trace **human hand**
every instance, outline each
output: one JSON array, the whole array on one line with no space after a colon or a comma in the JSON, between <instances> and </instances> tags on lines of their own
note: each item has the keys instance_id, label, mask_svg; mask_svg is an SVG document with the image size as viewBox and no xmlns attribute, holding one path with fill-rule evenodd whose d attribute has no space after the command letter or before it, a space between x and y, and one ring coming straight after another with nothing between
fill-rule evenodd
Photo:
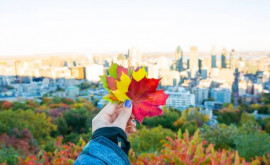
<instances>
[{"instance_id":1,"label":"human hand","mask_svg":"<svg viewBox=\"0 0 270 165\"><path fill-rule=\"evenodd\" d=\"M120 104L120 105L110 103L105 106L94 118L92 121L92 132L100 128L107 127L118 127L125 131L126 134L128 135L135 132L136 130L136 122L134 118L134 115L130 114L132 113L132 104L130 100L127 100L124 104Z\"/></svg>"}]
</instances>

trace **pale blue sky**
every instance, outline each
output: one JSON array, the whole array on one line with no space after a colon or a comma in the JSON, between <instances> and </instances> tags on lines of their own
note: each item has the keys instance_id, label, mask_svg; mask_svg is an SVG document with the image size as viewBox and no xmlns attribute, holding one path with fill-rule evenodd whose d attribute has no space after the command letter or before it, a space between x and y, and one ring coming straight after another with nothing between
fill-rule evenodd
<instances>
[{"instance_id":1,"label":"pale blue sky","mask_svg":"<svg viewBox=\"0 0 270 165\"><path fill-rule=\"evenodd\" d=\"M185 51L189 51L189 47L193 45L198 46L200 51L210 51L212 45L216 45L218 49L224 46L229 49L234 48L239 51L260 50L270 51L270 0L188 0L184 1L180 0L104 0L0 0L0 55L14 55L43 53L66 52L94 53L101 52L126 52L129 47L136 46L143 52L163 52L174 51L177 45L180 45Z\"/></svg>"}]
</instances>

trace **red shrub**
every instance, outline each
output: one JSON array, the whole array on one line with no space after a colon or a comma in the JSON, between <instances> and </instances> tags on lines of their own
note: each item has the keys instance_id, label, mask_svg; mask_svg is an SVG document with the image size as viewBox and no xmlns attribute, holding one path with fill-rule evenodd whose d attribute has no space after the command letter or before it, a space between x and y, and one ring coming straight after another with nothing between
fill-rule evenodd
<instances>
[{"instance_id":1,"label":"red shrub","mask_svg":"<svg viewBox=\"0 0 270 165\"><path fill-rule=\"evenodd\" d=\"M12 103L8 101L4 101L1 106L2 109L10 109L12 107Z\"/></svg>"}]
</instances>

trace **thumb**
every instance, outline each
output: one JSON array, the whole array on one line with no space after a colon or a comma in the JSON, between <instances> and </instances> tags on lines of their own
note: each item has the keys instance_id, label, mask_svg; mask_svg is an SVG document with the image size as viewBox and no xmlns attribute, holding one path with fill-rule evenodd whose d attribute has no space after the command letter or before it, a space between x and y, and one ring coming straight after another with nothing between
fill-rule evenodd
<instances>
[{"instance_id":1,"label":"thumb","mask_svg":"<svg viewBox=\"0 0 270 165\"><path fill-rule=\"evenodd\" d=\"M127 123L130 118L132 111L132 102L130 100L126 100L124 104L123 109L122 107L118 116L113 123L113 125L121 128L124 130L125 130Z\"/></svg>"}]
</instances>

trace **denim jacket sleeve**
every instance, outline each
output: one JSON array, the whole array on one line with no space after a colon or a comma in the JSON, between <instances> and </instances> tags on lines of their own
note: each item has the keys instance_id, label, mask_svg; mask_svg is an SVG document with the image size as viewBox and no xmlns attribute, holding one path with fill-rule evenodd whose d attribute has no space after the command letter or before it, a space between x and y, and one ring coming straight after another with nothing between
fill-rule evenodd
<instances>
[{"instance_id":1,"label":"denim jacket sleeve","mask_svg":"<svg viewBox=\"0 0 270 165\"><path fill-rule=\"evenodd\" d=\"M108 139L102 136L100 136L90 141L84 148L82 152L78 157L74 163L74 165L106 165L104 164L113 165L129 165L130 163L128 158L124 151L117 145Z\"/></svg>"}]
</instances>

